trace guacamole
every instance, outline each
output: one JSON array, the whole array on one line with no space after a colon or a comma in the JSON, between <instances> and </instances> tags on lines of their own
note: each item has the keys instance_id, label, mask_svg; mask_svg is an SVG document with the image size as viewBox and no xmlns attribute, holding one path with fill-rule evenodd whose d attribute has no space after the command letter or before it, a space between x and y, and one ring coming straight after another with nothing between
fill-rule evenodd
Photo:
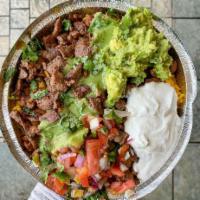
<instances>
[{"instance_id":1,"label":"guacamole","mask_svg":"<svg viewBox=\"0 0 200 200\"><path fill-rule=\"evenodd\" d=\"M64 121L62 117L59 121L50 124L46 121L41 122L39 127L42 134L42 137L40 141L40 148L41 152L50 152L53 154L58 150L62 148L63 147L71 147L80 148L80 147L84 142L84 136L85 138L89 130L86 128L82 127L79 120L72 118L74 120L70 120L70 116L66 119Z\"/></svg>"},{"instance_id":2,"label":"guacamole","mask_svg":"<svg viewBox=\"0 0 200 200\"><path fill-rule=\"evenodd\" d=\"M94 59L97 63L101 63L104 67L105 81L110 83L105 85L108 93L107 106L113 106L116 101L121 97L123 88L126 84L126 80L129 78L133 84L139 85L145 81L143 80L147 77L146 70L151 67L157 78L163 81L167 79L172 75L169 68L172 62L172 59L168 53L171 46L162 33L157 32L153 26L153 16L149 10L144 8L138 8L134 9L129 9L121 20L113 18L110 16L99 13L96 14L90 27L90 32L94 35L93 44L96 50L96 54ZM113 91L110 85L119 86L123 87L118 91ZM115 76L116 72L120 74L119 76Z\"/></svg>"}]
</instances>

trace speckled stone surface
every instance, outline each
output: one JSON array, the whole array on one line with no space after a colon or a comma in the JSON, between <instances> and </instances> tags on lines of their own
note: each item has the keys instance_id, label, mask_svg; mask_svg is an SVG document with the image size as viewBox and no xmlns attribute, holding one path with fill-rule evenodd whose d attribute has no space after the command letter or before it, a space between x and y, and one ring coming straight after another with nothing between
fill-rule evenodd
<instances>
[{"instance_id":1,"label":"speckled stone surface","mask_svg":"<svg viewBox=\"0 0 200 200\"><path fill-rule=\"evenodd\" d=\"M26 200L30 193L36 183L36 181L21 167L13 157L8 149L7 145L5 144L0 144L0 200Z\"/></svg>"},{"instance_id":2,"label":"speckled stone surface","mask_svg":"<svg viewBox=\"0 0 200 200\"><path fill-rule=\"evenodd\" d=\"M185 153L182 159L175 169L174 174L174 200L199 200L200 198L200 172L199 174L200 164L199 160L200 152L200 145L198 144L189 144Z\"/></svg>"},{"instance_id":3,"label":"speckled stone surface","mask_svg":"<svg viewBox=\"0 0 200 200\"><path fill-rule=\"evenodd\" d=\"M173 16L176 17L185 17L183 18L190 17L200 17L200 1L198 0L173 0Z\"/></svg>"},{"instance_id":4,"label":"speckled stone surface","mask_svg":"<svg viewBox=\"0 0 200 200\"><path fill-rule=\"evenodd\" d=\"M173 177L172 173L154 192L142 199L145 200L200 200L200 175L199 171L200 167L200 114L200 94L198 95L194 105L194 123L191 140L193 142L188 146L187 150L182 159L176 168ZM169 25L174 27L175 30L180 37L191 56L196 67L199 80L200 80L200 18L200 0L130 0L138 6L143 6L151 8L154 12L164 19ZM64 0L0 0L0 68L6 55L26 26L42 13L57 4L66 1ZM6 145L1 143L2 137L0 133L0 200L26 200L30 193L36 182L15 160L12 156ZM198 82L198 88L200 93L200 81Z\"/></svg>"},{"instance_id":5,"label":"speckled stone surface","mask_svg":"<svg viewBox=\"0 0 200 200\"><path fill-rule=\"evenodd\" d=\"M144 198L141 200L172 200L172 174L170 174L164 181L155 191L148 195Z\"/></svg>"},{"instance_id":6,"label":"speckled stone surface","mask_svg":"<svg viewBox=\"0 0 200 200\"><path fill-rule=\"evenodd\" d=\"M198 92L197 97L195 101L193 110L194 114L193 127L191 138L191 141L194 142L200 142L200 81L198 81ZM200 176L199 174L199 178L200 180ZM200 147L200 144L199 145Z\"/></svg>"},{"instance_id":7,"label":"speckled stone surface","mask_svg":"<svg viewBox=\"0 0 200 200\"><path fill-rule=\"evenodd\" d=\"M199 79L200 77L200 37L199 38L200 32L200 19L174 19L174 28L177 34L178 34L184 45L190 54L191 56L197 71L197 75Z\"/></svg>"}]
</instances>

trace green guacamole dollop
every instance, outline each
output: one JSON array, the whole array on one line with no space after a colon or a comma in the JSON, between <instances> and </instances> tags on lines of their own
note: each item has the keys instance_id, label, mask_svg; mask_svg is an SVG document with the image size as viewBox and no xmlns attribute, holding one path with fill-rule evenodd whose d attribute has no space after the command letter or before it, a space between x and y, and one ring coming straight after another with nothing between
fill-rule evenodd
<instances>
[{"instance_id":1,"label":"green guacamole dollop","mask_svg":"<svg viewBox=\"0 0 200 200\"><path fill-rule=\"evenodd\" d=\"M96 13L89 30L93 35L93 45L96 50L94 58L95 62L101 67L104 66L103 68L107 92L108 92L107 105L108 107L112 107L121 96L125 88L127 79L130 78L132 83L138 85L144 82L147 75L146 72L147 68L152 68L156 76L162 80L168 79L171 75L169 68L172 62L172 59L168 53L171 46L166 38L153 27L153 15L148 9L142 8L133 9L129 9L121 20L113 18L112 17L102 13ZM120 90L115 88L120 86ZM116 75L118 72L119 76Z\"/></svg>"}]
</instances>

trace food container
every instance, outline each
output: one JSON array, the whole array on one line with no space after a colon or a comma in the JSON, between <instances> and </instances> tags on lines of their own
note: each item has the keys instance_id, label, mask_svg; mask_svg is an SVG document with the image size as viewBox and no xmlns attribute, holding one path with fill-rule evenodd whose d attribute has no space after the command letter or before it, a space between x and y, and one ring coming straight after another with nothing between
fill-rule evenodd
<instances>
[{"instance_id":1,"label":"food container","mask_svg":"<svg viewBox=\"0 0 200 200\"><path fill-rule=\"evenodd\" d=\"M58 17L75 10L83 8L96 7L113 8L122 11L126 11L129 7L133 7L134 5L127 1L109 1L105 0L97 1L74 1L70 0L55 7L46 12L35 20L23 33L17 41L4 62L1 72L0 81L0 103L1 107L0 118L0 127L6 141L13 155L22 166L34 177L39 181L39 169L35 167L27 154L23 150L17 136L17 129L13 125L9 113L9 92L12 85L12 80L6 83L3 80L3 70L9 67L15 68L23 48L30 40L32 38L40 32L40 30L49 25ZM190 57L181 42L171 28L160 19L158 18L155 22L155 27L166 36L171 43L176 53L179 65L180 70L178 78L183 88L186 92L186 101L183 109L182 122L179 141L173 153L162 168L148 180L137 187L135 193L128 199L138 199L143 197L157 188L160 184L170 173L176 165L182 156L185 150L190 138L192 126L192 121L193 115L192 108L192 104L196 96L197 90L197 82L196 73ZM123 199L122 197L117 199Z\"/></svg>"}]
</instances>

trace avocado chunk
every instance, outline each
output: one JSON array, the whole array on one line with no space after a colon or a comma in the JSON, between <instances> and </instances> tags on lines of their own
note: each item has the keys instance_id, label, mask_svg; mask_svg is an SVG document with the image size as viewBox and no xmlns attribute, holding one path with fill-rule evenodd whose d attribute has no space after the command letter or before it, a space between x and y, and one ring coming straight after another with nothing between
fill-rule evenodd
<instances>
[{"instance_id":1,"label":"avocado chunk","mask_svg":"<svg viewBox=\"0 0 200 200\"><path fill-rule=\"evenodd\" d=\"M65 132L59 135L55 135L52 140L52 149L51 151L52 153L55 152L63 147L69 147L80 148L83 143L84 143L84 139L86 136L88 132L88 130L87 128L83 128L73 133L68 134L70 133Z\"/></svg>"},{"instance_id":2,"label":"avocado chunk","mask_svg":"<svg viewBox=\"0 0 200 200\"><path fill-rule=\"evenodd\" d=\"M108 96L106 101L106 105L109 107L110 107L114 106L115 102L119 100L119 99L122 95L123 92L125 88L126 83L126 79L123 75L119 70L109 69L107 69L105 75L105 84L107 88Z\"/></svg>"}]
</instances>

